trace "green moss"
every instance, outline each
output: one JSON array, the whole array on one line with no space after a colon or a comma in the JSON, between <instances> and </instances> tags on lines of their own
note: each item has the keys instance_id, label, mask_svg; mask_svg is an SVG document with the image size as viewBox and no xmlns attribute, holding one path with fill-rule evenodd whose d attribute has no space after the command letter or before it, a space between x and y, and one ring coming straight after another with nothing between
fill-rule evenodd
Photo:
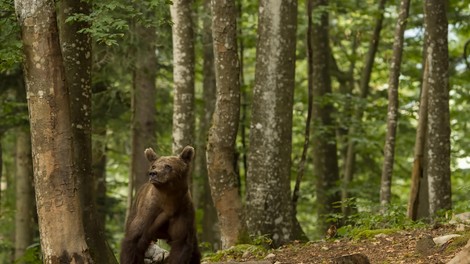
<instances>
[{"instance_id":1,"label":"green moss","mask_svg":"<svg viewBox=\"0 0 470 264\"><path fill-rule=\"evenodd\" d=\"M225 250L221 250L210 254L204 257L203 261L216 262L220 261L237 260L241 260L245 252L249 252L250 257L253 257L257 259L260 259L267 255L268 251L265 247L258 245L240 244Z\"/></svg>"},{"instance_id":2,"label":"green moss","mask_svg":"<svg viewBox=\"0 0 470 264\"><path fill-rule=\"evenodd\" d=\"M459 250L467 244L470 239L470 233L464 233L466 234L462 234L462 236L454 238L447 248L444 250L447 252L452 252L458 250Z\"/></svg>"},{"instance_id":3,"label":"green moss","mask_svg":"<svg viewBox=\"0 0 470 264\"><path fill-rule=\"evenodd\" d=\"M379 234L384 234L386 235L395 233L399 231L401 229L395 228L391 228L393 229L384 229L364 230L357 230L357 232L354 232L353 237L352 235L353 239L361 240L359 239L368 239L374 237Z\"/></svg>"}]
</instances>

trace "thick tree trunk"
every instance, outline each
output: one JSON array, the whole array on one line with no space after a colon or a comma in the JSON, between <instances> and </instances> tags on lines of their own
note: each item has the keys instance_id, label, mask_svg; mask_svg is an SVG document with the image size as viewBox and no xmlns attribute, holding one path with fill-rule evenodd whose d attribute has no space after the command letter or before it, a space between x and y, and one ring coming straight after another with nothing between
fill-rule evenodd
<instances>
[{"instance_id":1,"label":"thick tree trunk","mask_svg":"<svg viewBox=\"0 0 470 264\"><path fill-rule=\"evenodd\" d=\"M429 0L424 3L424 15L425 29L428 36L426 40L426 45L427 49L426 56L429 71L426 81L429 89L428 94L428 118L426 134L426 147L425 157L426 161L425 174L428 178L429 194L429 211L431 217L435 217L439 210L448 210L452 208L451 195L450 158L450 138L449 93L448 26L446 14L446 1L436 0Z\"/></svg>"},{"instance_id":2,"label":"thick tree trunk","mask_svg":"<svg viewBox=\"0 0 470 264\"><path fill-rule=\"evenodd\" d=\"M170 8L172 21L173 55L173 65L174 93L173 116L173 154L180 153L185 146L194 144L194 128L195 124L194 109L194 67L195 63L193 27L192 16L192 0L175 0Z\"/></svg>"},{"instance_id":3,"label":"thick tree trunk","mask_svg":"<svg viewBox=\"0 0 470 264\"><path fill-rule=\"evenodd\" d=\"M89 191L81 193L83 209L83 216L86 239L93 259L98 263L118 263L113 253L106 241L104 230L97 221L95 182L92 171L91 120L91 99L92 95L91 84L91 67L92 63L91 48L91 37L87 34L83 33L79 33L79 31L90 26L87 22L66 22L67 18L78 13L79 14L88 15L91 11L91 4L85 1L63 0L60 3L59 26L61 47L65 68L65 74L66 82L69 88L70 103L73 140L73 148L75 169L82 188Z\"/></svg>"},{"instance_id":4,"label":"thick tree trunk","mask_svg":"<svg viewBox=\"0 0 470 264\"><path fill-rule=\"evenodd\" d=\"M35 203L34 199L33 178L32 158L31 149L31 136L28 129L23 128L19 128L16 137L16 201L15 224L15 259L17 259L25 253L26 248L33 243L33 237L35 228L31 228L34 226Z\"/></svg>"},{"instance_id":5,"label":"thick tree trunk","mask_svg":"<svg viewBox=\"0 0 470 264\"><path fill-rule=\"evenodd\" d=\"M339 177L335 131L331 128L333 124L332 114L334 110L332 103L320 103L320 99L331 94L331 82L329 68L330 52L328 27L329 29L328 14L326 11L321 11L320 23L314 23L312 27L312 72L313 94L314 99L313 110L313 126L314 130L312 138L313 150L314 175L316 178L316 191L318 208L317 212L318 216L318 230L322 232L326 231L329 226L326 220L328 214L334 213L338 213L338 209L333 206L334 203L340 201L340 193L332 190L337 188ZM313 8L314 12L318 9L322 10L329 5L327 0L313 0Z\"/></svg>"},{"instance_id":6,"label":"thick tree trunk","mask_svg":"<svg viewBox=\"0 0 470 264\"><path fill-rule=\"evenodd\" d=\"M65 81L66 77L60 47L55 9L55 2L48 0L38 1L16 0L15 5L21 27L25 54L24 69L25 74L32 139L33 164L42 253L44 263L93 263L87 243L84 230L82 214L83 210L81 200L83 189L74 166L73 137L68 89Z\"/></svg>"},{"instance_id":7,"label":"thick tree trunk","mask_svg":"<svg viewBox=\"0 0 470 264\"><path fill-rule=\"evenodd\" d=\"M132 110L132 133L131 176L129 180L129 193L127 210L130 210L132 202L136 193L143 184L148 181L147 170L148 172L148 162L143 154L145 149L156 145L156 84L157 60L155 52L156 46L156 31L154 27L145 27L139 23L135 23L134 30L138 37L139 43L139 47L135 52L135 62L133 74L132 101L131 100Z\"/></svg>"},{"instance_id":8,"label":"thick tree trunk","mask_svg":"<svg viewBox=\"0 0 470 264\"><path fill-rule=\"evenodd\" d=\"M410 4L410 0L401 0L399 15L395 31L392 60L389 75L388 99L389 101L387 115L387 130L386 139L384 147L384 161L382 170L380 196L380 201L384 210L390 203L391 199L391 186L393 170L395 145L396 140L395 140L398 117L398 112L399 102L398 97L399 79L402 57L403 50L404 34L406 27Z\"/></svg>"},{"instance_id":9,"label":"thick tree trunk","mask_svg":"<svg viewBox=\"0 0 470 264\"><path fill-rule=\"evenodd\" d=\"M281 245L293 239L292 234L293 209L290 200L291 191L290 185L292 139L292 111L294 90L296 29L297 25L297 1L260 1L259 14L255 85L253 93L252 116L250 128L250 153L248 159L247 186L247 221L248 229L252 235L268 235L273 241L275 246Z\"/></svg>"},{"instance_id":10,"label":"thick tree trunk","mask_svg":"<svg viewBox=\"0 0 470 264\"><path fill-rule=\"evenodd\" d=\"M199 207L203 209L202 230L202 235L201 240L204 242L209 242L214 250L220 249L220 235L216 211L212 200L207 171L206 152L206 147L208 132L215 106L216 98L216 85L214 63L214 55L212 35L212 24L210 0L204 0L204 8L202 16L203 24L202 34L203 46L203 113L200 118L199 127L199 135L196 159L195 175L199 177L201 183L200 187L202 190L200 197Z\"/></svg>"},{"instance_id":11,"label":"thick tree trunk","mask_svg":"<svg viewBox=\"0 0 470 264\"><path fill-rule=\"evenodd\" d=\"M215 70L216 77L217 95L215 110L212 119L212 125L209 131L206 156L207 156L207 166L212 198L217 211L220 227L222 244L222 248L227 248L236 244L243 232L242 211L242 205L239 193L238 178L234 166L236 137L238 128L240 106L239 61L237 52L236 31L236 13L235 0L222 1L211 0L212 18L212 32L214 40Z\"/></svg>"}]
</instances>

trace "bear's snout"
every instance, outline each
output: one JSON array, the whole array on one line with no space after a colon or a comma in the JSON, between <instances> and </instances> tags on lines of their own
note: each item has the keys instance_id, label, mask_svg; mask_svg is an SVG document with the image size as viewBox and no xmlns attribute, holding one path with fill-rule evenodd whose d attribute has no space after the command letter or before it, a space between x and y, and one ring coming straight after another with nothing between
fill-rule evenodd
<instances>
[{"instance_id":1,"label":"bear's snout","mask_svg":"<svg viewBox=\"0 0 470 264\"><path fill-rule=\"evenodd\" d=\"M166 182L167 180L167 178L163 172L159 172L156 170L151 170L153 171L149 171L148 175L149 177L149 181L155 184L162 184Z\"/></svg>"}]
</instances>

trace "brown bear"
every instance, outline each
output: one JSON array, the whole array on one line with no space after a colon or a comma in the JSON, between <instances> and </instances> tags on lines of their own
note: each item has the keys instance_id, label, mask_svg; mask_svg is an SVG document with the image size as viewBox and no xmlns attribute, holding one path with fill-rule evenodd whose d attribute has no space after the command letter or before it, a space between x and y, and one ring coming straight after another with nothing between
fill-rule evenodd
<instances>
[{"instance_id":1,"label":"brown bear","mask_svg":"<svg viewBox=\"0 0 470 264\"><path fill-rule=\"evenodd\" d=\"M201 256L198 247L195 224L195 212L189 190L189 184L188 179L191 165L194 155L194 147L186 146L178 156L168 156L158 157L154 150L150 148L145 150L145 155L150 163L150 168L148 172L149 180L139 189L127 220L125 236L122 242L120 260L121 264L143 264L145 253L152 240L163 239L167 241L171 248L167 264L199 264Z\"/></svg>"}]
</instances>

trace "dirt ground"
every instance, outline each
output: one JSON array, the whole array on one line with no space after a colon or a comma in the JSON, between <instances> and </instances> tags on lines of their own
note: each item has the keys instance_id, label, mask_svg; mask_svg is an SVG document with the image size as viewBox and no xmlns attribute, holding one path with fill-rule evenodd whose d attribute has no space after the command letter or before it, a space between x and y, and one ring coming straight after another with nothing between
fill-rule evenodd
<instances>
[{"instance_id":1,"label":"dirt ground","mask_svg":"<svg viewBox=\"0 0 470 264\"><path fill-rule=\"evenodd\" d=\"M457 232L456 226L450 225L414 230L404 230L389 234L378 234L366 239L357 240L345 239L330 239L326 241L322 241L305 243L294 243L269 252L264 257L260 263L270 263L279 264L290 263L294 264L319 263L332 263L333 258L345 255L360 253L365 254L371 263L384 264L395 264L403 263L424 264L445 263L452 259L468 241L468 231L464 232ZM440 246L434 244L432 238L438 237L451 234L463 234L463 236L452 239ZM243 257L239 257L234 259L229 256L222 261L237 261L232 263L253 261L257 258L248 254L243 254Z\"/></svg>"}]
</instances>

